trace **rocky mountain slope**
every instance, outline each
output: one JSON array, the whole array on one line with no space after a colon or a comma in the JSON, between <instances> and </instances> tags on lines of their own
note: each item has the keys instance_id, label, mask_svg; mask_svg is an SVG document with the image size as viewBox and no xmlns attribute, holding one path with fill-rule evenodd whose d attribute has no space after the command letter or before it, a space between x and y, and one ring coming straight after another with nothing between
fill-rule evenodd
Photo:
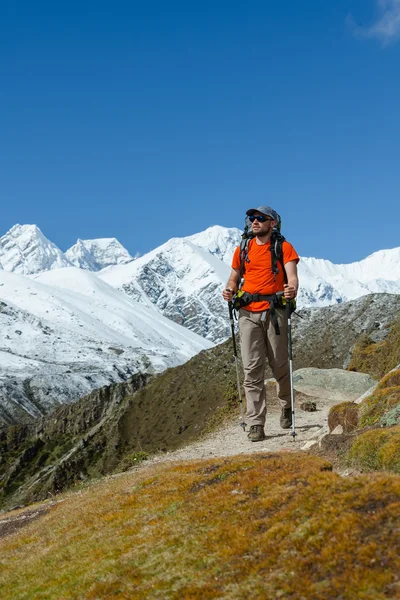
<instances>
[{"instance_id":1,"label":"rocky mountain slope","mask_svg":"<svg viewBox=\"0 0 400 600\"><path fill-rule=\"evenodd\" d=\"M217 248L214 253L195 244L187 238L174 238L153 251L126 265L106 269L98 274L99 278L128 295L136 301L149 306L153 305L165 316L211 341L221 341L228 336L227 305L221 297L222 284L228 279L229 267L220 258L221 248Z\"/></svg>"},{"instance_id":2,"label":"rocky mountain slope","mask_svg":"<svg viewBox=\"0 0 400 600\"><path fill-rule=\"evenodd\" d=\"M230 332L226 305L221 296L221 290L228 277L230 257L240 237L239 229L215 226L193 236L174 239L135 261L115 239L80 241L72 252L64 254L42 234L36 226L25 225L12 228L1 240L0 300L3 304L0 316L4 334L0 346L0 421L11 423L44 414L60 403L69 402L98 387L125 379L138 370L159 370L182 363L199 350L226 339ZM360 303L364 309L347 320L344 298L354 295L363 297L369 288L394 291L399 284L399 249L377 253L355 265L334 265L328 261L304 258L299 265L301 288L299 301L314 306L320 303L345 307L343 311L327 310L324 318L336 321L341 332L343 323L348 323L349 340L363 328L370 312L369 304ZM344 361L339 338L331 339L319 319L312 313L307 321L310 334L303 339L303 354L309 349L310 358L315 352L310 341L323 330L323 343L330 348L331 356L328 363ZM386 326L385 311L390 315L397 297L383 295L374 307L383 315L376 319L378 329ZM88 272L103 265L127 260L131 262L109 266L95 273ZM83 268L72 268L66 254Z\"/></svg>"},{"instance_id":3,"label":"rocky mountain slope","mask_svg":"<svg viewBox=\"0 0 400 600\"><path fill-rule=\"evenodd\" d=\"M368 336L371 341L378 342L384 339L388 334L389 326L400 312L400 295L386 294L371 294L349 302L337 305L313 309L308 308L299 311L300 317L292 316L294 343L294 362L297 368L315 366L321 368L347 368L350 363L354 345L361 335Z\"/></svg>"},{"instance_id":4,"label":"rocky mountain slope","mask_svg":"<svg viewBox=\"0 0 400 600\"><path fill-rule=\"evenodd\" d=\"M135 375L126 383L112 385L93 392L76 403L58 408L56 412L31 423L12 427L0 434L1 453L0 478L4 504L27 502L46 495L87 477L112 472L122 464L134 463L140 452L154 452L174 449L197 437L223 420L225 414L238 413L238 404L235 367L232 352L231 339L222 344L202 352L183 365L170 369L148 380L145 376ZM348 361L355 342L360 333L369 334L379 341L388 335L391 318L400 312L400 298L396 297L396 304L390 314L384 301L392 300L392 295L377 295L359 299L346 305L302 311L304 318L296 320L294 331L294 369L311 366L342 368Z\"/></svg>"},{"instance_id":5,"label":"rocky mountain slope","mask_svg":"<svg viewBox=\"0 0 400 600\"><path fill-rule=\"evenodd\" d=\"M152 307L137 303L88 272L74 267L44 272L33 279L0 270L0 323L2 334L0 345L0 422L12 423L41 416L61 404L77 400L89 391L117 381L123 381L136 372L159 371L182 363L201 350L211 346L209 342L164 317Z\"/></svg>"}]
</instances>

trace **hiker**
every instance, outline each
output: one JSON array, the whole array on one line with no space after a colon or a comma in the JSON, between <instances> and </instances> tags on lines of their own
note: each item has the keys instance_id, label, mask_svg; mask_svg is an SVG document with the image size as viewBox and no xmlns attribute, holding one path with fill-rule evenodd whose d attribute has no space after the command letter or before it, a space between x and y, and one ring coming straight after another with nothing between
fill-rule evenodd
<instances>
[{"instance_id":1,"label":"hiker","mask_svg":"<svg viewBox=\"0 0 400 600\"><path fill-rule=\"evenodd\" d=\"M273 296L281 291L287 301L296 297L298 288L297 264L300 258L293 247L280 234L280 217L276 211L267 206L248 209L246 216L251 225L249 239L244 252L242 245L237 247L233 256L231 274L222 295L227 302L233 301L239 313L238 318L244 374L244 386L247 406L246 421L250 428L248 439L254 442L263 440L265 436L264 430L266 415L265 362L267 358L277 383L277 392L281 407L280 425L284 429L289 429L292 425L292 416L287 327L287 314L283 306L282 297Z\"/></svg>"}]
</instances>

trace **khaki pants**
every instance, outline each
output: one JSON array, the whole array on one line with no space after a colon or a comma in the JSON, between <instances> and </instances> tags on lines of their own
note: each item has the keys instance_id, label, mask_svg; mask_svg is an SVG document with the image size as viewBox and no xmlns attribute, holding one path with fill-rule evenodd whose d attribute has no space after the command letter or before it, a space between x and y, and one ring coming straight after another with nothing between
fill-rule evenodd
<instances>
[{"instance_id":1,"label":"khaki pants","mask_svg":"<svg viewBox=\"0 0 400 600\"><path fill-rule=\"evenodd\" d=\"M266 416L265 366L267 358L277 384L277 392L282 408L291 407L290 379L288 349L287 324L286 310L276 309L276 313L279 325L280 335L276 335L273 323L271 321L269 311L256 313L240 309L239 314L239 326L241 345L241 352L244 371L244 385L247 407L246 418L248 425L264 425Z\"/></svg>"}]
</instances>

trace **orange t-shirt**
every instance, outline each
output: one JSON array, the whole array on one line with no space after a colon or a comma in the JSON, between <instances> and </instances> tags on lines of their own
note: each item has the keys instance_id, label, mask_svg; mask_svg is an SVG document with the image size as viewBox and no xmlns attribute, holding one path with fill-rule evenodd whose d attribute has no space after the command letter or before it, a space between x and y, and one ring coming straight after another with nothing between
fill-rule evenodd
<instances>
[{"instance_id":1,"label":"orange t-shirt","mask_svg":"<svg viewBox=\"0 0 400 600\"><path fill-rule=\"evenodd\" d=\"M249 261L245 265L244 281L242 289L251 294L271 295L279 291L283 291L285 281L281 262L278 259L277 264L279 272L274 281L274 274L272 270L270 243L262 245L257 245L255 237L249 241L248 250L248 257ZM285 264L291 261L299 262L299 256L290 243L284 241L282 245L283 263ZM265 301L253 302L243 308L252 312L261 312L269 308L269 302ZM232 262L232 269L240 269L240 245L235 250Z\"/></svg>"}]
</instances>

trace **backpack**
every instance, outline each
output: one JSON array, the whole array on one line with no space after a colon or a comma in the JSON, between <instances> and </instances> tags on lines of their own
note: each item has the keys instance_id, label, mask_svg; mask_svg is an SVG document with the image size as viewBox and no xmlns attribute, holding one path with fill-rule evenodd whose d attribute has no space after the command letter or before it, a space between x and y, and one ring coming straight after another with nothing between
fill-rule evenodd
<instances>
[{"instance_id":1,"label":"backpack","mask_svg":"<svg viewBox=\"0 0 400 600\"><path fill-rule=\"evenodd\" d=\"M275 281L279 272L278 263L280 263L284 276L285 283L287 283L287 276L284 268L282 246L285 238L281 233L281 217L277 213L277 223L272 232L270 241L271 257L271 266ZM248 247L250 240L254 238L255 234L253 233L251 223L248 216L246 216L245 221L244 231L242 235L242 239L240 245L240 250L239 287L242 287L246 263L250 263L248 256Z\"/></svg>"}]
</instances>

